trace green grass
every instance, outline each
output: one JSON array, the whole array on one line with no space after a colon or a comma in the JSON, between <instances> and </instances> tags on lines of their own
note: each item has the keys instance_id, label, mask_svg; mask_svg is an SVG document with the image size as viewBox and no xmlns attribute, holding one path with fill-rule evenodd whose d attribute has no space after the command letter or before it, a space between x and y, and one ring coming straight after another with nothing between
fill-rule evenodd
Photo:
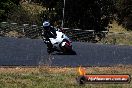
<instances>
[{"instance_id":1,"label":"green grass","mask_svg":"<svg viewBox=\"0 0 132 88\"><path fill-rule=\"evenodd\" d=\"M76 83L76 79L79 75L77 69L79 68L60 68L54 67L56 68L48 67L39 67L37 68L0 68L0 88L132 88L132 84L89 84L83 85L81 86ZM87 74L130 74L132 77L132 67L130 66L119 66L117 67L87 67Z\"/></svg>"}]
</instances>

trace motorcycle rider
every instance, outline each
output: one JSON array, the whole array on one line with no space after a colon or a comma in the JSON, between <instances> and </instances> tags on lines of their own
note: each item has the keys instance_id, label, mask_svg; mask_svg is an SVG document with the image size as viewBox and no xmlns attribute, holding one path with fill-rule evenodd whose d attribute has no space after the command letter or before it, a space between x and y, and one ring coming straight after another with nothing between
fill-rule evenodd
<instances>
[{"instance_id":1,"label":"motorcycle rider","mask_svg":"<svg viewBox=\"0 0 132 88\"><path fill-rule=\"evenodd\" d=\"M55 28L52 26L51 26L50 22L46 21L44 21L43 23L43 27L44 31L43 29L44 33L41 35L43 35L45 39L43 39L44 41L47 45L47 47L48 53L52 53L54 50L53 46L49 38L56 38L57 35L56 32Z\"/></svg>"}]
</instances>

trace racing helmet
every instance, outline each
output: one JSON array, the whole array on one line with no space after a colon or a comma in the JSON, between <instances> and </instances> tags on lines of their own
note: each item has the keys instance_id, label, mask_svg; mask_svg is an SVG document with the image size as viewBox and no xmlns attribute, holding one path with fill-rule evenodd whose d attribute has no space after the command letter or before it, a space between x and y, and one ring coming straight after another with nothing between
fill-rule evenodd
<instances>
[{"instance_id":1,"label":"racing helmet","mask_svg":"<svg viewBox=\"0 0 132 88\"><path fill-rule=\"evenodd\" d=\"M44 29L46 30L50 27L50 23L48 21L44 21L43 24Z\"/></svg>"}]
</instances>

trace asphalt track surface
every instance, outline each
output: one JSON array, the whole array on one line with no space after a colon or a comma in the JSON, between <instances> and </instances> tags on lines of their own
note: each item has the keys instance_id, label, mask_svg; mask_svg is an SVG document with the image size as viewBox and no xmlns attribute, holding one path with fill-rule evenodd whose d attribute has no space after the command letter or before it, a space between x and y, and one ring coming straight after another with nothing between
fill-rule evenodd
<instances>
[{"instance_id":1,"label":"asphalt track surface","mask_svg":"<svg viewBox=\"0 0 132 88\"><path fill-rule=\"evenodd\" d=\"M93 44L81 42L73 42L73 48L76 52L76 55L62 55L55 53L50 56L47 54L46 50L46 46L41 39L22 39L10 38L0 37L0 66L37 66L42 65L61 66L81 66L108 66L119 65L119 64L123 65L127 65L132 64L132 46L125 46L109 45Z\"/></svg>"}]
</instances>

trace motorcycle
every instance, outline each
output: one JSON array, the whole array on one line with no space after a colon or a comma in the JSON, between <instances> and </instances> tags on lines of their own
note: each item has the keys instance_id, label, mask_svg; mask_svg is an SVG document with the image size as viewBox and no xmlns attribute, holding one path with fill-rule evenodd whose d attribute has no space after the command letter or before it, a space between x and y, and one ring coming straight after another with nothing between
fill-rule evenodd
<instances>
[{"instance_id":1,"label":"motorcycle","mask_svg":"<svg viewBox=\"0 0 132 88\"><path fill-rule=\"evenodd\" d=\"M57 34L56 38L52 37L49 38L50 42L49 40L50 43L46 43L48 47L47 49L47 51L49 54L55 51L60 52L58 53L69 54L73 54L73 51L75 55L75 53L72 48L72 41L67 37L69 36L67 36L62 32L63 31L58 28L55 28L56 34ZM48 46L48 44L51 44L53 45L51 49L50 45ZM44 37L43 38L42 36L43 40L45 40ZM52 32L51 34L53 34Z\"/></svg>"}]
</instances>

